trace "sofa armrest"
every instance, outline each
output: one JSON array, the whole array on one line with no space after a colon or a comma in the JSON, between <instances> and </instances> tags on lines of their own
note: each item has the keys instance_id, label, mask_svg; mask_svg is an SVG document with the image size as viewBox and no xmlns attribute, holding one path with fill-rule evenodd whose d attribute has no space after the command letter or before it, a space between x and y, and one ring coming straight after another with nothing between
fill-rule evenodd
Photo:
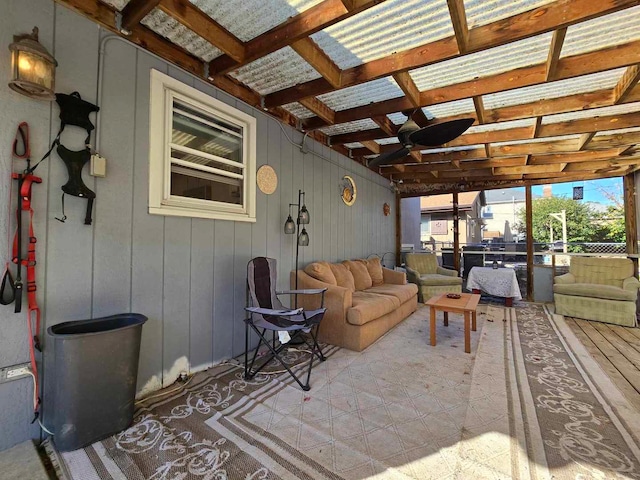
<instances>
[{"instance_id":1,"label":"sofa armrest","mask_svg":"<svg viewBox=\"0 0 640 480\"><path fill-rule=\"evenodd\" d=\"M383 283L392 284L403 285L407 283L407 275L403 272L393 270L385 268L383 268Z\"/></svg>"},{"instance_id":2,"label":"sofa armrest","mask_svg":"<svg viewBox=\"0 0 640 480\"><path fill-rule=\"evenodd\" d=\"M567 273L562 275L554 277L554 284L568 284L575 283L576 281L575 277L572 273Z\"/></svg>"},{"instance_id":3,"label":"sofa armrest","mask_svg":"<svg viewBox=\"0 0 640 480\"><path fill-rule=\"evenodd\" d=\"M342 344L342 339L345 334L346 323L346 311L353 306L352 291L343 287L328 284L320 281L310 276L301 270L296 271L292 271L290 275L290 281L292 288L295 284L296 272L298 277L298 289L309 289L326 288L324 303L326 311L319 327L320 341L331 344ZM298 304L308 310L318 308L317 301L313 302L313 296L303 295L298 297Z\"/></svg>"},{"instance_id":4,"label":"sofa armrest","mask_svg":"<svg viewBox=\"0 0 640 480\"><path fill-rule=\"evenodd\" d=\"M636 290L637 291L640 287L640 282L637 278L633 277L630 277L623 280L623 289L632 291Z\"/></svg>"},{"instance_id":5,"label":"sofa armrest","mask_svg":"<svg viewBox=\"0 0 640 480\"><path fill-rule=\"evenodd\" d=\"M445 268L438 266L436 269L436 273L442 275L457 277L459 276L459 272L456 271L452 269Z\"/></svg>"}]
</instances>

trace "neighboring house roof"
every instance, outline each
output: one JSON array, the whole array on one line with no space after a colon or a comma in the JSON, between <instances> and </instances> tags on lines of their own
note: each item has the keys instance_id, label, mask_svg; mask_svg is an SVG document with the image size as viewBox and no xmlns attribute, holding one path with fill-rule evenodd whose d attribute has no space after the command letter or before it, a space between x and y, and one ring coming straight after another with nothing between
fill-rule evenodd
<instances>
[{"instance_id":1,"label":"neighboring house roof","mask_svg":"<svg viewBox=\"0 0 640 480\"><path fill-rule=\"evenodd\" d=\"M451 194L438 195L424 196L420 198L421 213L451 212L453 209ZM458 205L459 211L471 210L474 204L479 201L481 206L485 206L485 201L484 192L460 192L458 195Z\"/></svg>"},{"instance_id":2,"label":"neighboring house roof","mask_svg":"<svg viewBox=\"0 0 640 480\"><path fill-rule=\"evenodd\" d=\"M511 188L509 189L501 189L491 190L485 191L486 205L490 205L504 203L521 202L525 201L525 188Z\"/></svg>"}]
</instances>

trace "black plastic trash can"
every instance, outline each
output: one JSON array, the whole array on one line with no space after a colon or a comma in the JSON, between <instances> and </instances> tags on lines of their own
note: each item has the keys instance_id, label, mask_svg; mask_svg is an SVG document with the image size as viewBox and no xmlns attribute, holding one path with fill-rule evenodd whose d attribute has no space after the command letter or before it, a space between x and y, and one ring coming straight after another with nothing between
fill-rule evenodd
<instances>
[{"instance_id":1,"label":"black plastic trash can","mask_svg":"<svg viewBox=\"0 0 640 480\"><path fill-rule=\"evenodd\" d=\"M66 322L48 328L47 332L54 351L54 365L47 365L45 372L45 384L49 386L44 401L45 425L54 432L53 440L58 451L69 451L78 449L109 436L126 428L132 423L142 327L148 318L144 315L130 313L94 319Z\"/></svg>"}]
</instances>

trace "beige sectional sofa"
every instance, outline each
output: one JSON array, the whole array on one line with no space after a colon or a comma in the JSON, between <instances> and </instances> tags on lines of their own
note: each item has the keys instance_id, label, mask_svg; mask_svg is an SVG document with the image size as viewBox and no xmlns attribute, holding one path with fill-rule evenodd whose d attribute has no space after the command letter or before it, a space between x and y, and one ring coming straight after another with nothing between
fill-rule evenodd
<instances>
[{"instance_id":1,"label":"beige sectional sofa","mask_svg":"<svg viewBox=\"0 0 640 480\"><path fill-rule=\"evenodd\" d=\"M413 284L407 284L405 274L381 267L379 257L367 260L356 260L339 263L315 262L310 264L303 270L291 272L291 286L295 285L295 276L298 275L298 289L319 288L328 288L325 297L325 305L327 311L320 325L319 341L358 351L363 350L417 309L417 287ZM317 308L312 299L302 299L304 308Z\"/></svg>"},{"instance_id":2,"label":"beige sectional sofa","mask_svg":"<svg viewBox=\"0 0 640 480\"><path fill-rule=\"evenodd\" d=\"M640 282L634 275L634 266L632 261L626 258L572 257L569 273L555 277L553 286L555 307L556 313L563 315L631 327L636 326L636 301Z\"/></svg>"}]
</instances>

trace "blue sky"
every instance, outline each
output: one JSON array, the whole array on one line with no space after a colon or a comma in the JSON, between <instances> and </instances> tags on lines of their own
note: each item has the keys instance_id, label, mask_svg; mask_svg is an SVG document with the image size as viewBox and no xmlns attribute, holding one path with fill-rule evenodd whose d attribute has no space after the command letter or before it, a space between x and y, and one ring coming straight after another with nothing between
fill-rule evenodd
<instances>
[{"instance_id":1,"label":"blue sky","mask_svg":"<svg viewBox=\"0 0 640 480\"><path fill-rule=\"evenodd\" d=\"M574 186L584 186L584 201L600 203L606 205L613 204L603 193L603 190L613 193L621 197L622 193L622 178L611 178L595 180L573 182L556 184L552 184L552 192L554 196L566 196L572 199ZM532 194L542 196L543 192L543 186L532 186Z\"/></svg>"}]
</instances>

